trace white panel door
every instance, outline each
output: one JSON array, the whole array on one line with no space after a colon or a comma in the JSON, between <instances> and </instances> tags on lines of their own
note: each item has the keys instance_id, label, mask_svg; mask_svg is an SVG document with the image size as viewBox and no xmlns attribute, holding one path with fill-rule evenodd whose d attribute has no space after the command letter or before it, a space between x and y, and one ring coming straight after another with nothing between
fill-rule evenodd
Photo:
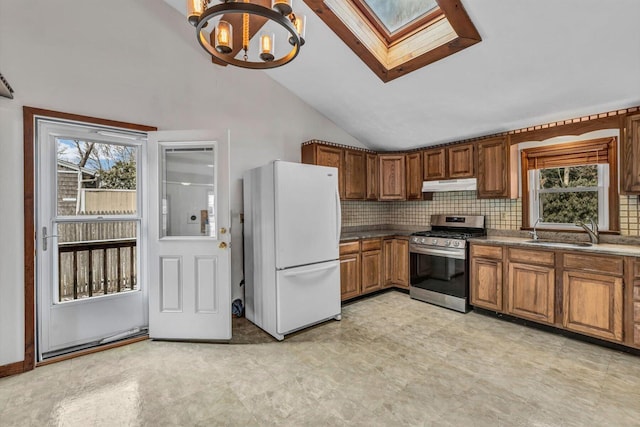
<instances>
[{"instance_id":1,"label":"white panel door","mask_svg":"<svg viewBox=\"0 0 640 427\"><path fill-rule=\"evenodd\" d=\"M336 168L277 161L275 165L276 229L277 254L276 259L276 268L281 269L338 259L339 255L339 243L341 227L339 194L338 189L338 172Z\"/></svg>"},{"instance_id":2,"label":"white panel door","mask_svg":"<svg viewBox=\"0 0 640 427\"><path fill-rule=\"evenodd\" d=\"M148 146L149 158L150 217L149 224L149 332L150 338L185 340L227 340L231 338L231 294L230 271L229 150L228 137L223 138L208 131L169 131L150 133Z\"/></svg>"},{"instance_id":3,"label":"white panel door","mask_svg":"<svg viewBox=\"0 0 640 427\"><path fill-rule=\"evenodd\" d=\"M277 329L279 334L285 334L315 323L340 316L341 312L340 291L340 269L339 260L278 271L277 276Z\"/></svg>"}]
</instances>

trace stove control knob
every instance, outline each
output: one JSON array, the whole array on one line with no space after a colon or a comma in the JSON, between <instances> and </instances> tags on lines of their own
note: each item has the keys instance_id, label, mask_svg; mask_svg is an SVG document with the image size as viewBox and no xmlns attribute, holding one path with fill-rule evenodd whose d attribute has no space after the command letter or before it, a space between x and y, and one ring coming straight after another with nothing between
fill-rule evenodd
<instances>
[{"instance_id":1,"label":"stove control knob","mask_svg":"<svg viewBox=\"0 0 640 427\"><path fill-rule=\"evenodd\" d=\"M455 247L459 247L460 246L460 242L458 241L454 241L453 244Z\"/></svg>"},{"instance_id":2,"label":"stove control knob","mask_svg":"<svg viewBox=\"0 0 640 427\"><path fill-rule=\"evenodd\" d=\"M421 238L420 241L420 243L424 244L426 243L426 239L425 238Z\"/></svg>"},{"instance_id":3,"label":"stove control knob","mask_svg":"<svg viewBox=\"0 0 640 427\"><path fill-rule=\"evenodd\" d=\"M451 241L447 240L446 242L445 240L445 246L451 246Z\"/></svg>"},{"instance_id":4,"label":"stove control knob","mask_svg":"<svg viewBox=\"0 0 640 427\"><path fill-rule=\"evenodd\" d=\"M437 239L433 239L432 242L433 245L437 245L438 241Z\"/></svg>"}]
</instances>

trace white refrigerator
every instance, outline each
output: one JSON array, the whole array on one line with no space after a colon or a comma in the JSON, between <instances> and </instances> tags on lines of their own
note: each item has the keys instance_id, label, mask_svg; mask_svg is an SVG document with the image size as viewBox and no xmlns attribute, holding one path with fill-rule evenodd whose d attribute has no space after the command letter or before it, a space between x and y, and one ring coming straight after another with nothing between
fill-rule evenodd
<instances>
[{"instance_id":1,"label":"white refrigerator","mask_svg":"<svg viewBox=\"0 0 640 427\"><path fill-rule=\"evenodd\" d=\"M279 340L283 340L285 335L312 325L331 319L341 320L339 247L341 219L337 168L310 165L280 161L275 161L267 165L247 171L243 176L244 206L245 305L247 318L255 324Z\"/></svg>"}]
</instances>

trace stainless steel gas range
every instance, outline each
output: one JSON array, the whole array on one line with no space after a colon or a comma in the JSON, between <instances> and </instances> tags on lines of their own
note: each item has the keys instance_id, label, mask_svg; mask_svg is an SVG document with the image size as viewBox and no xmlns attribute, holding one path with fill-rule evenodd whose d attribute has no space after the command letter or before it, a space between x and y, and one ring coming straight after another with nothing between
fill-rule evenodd
<instances>
[{"instance_id":1,"label":"stainless steel gas range","mask_svg":"<svg viewBox=\"0 0 640 427\"><path fill-rule=\"evenodd\" d=\"M468 251L467 238L486 235L484 216L476 215L431 215L431 230L412 234L409 247L410 257L410 294L411 298L434 304L465 313L469 310Z\"/></svg>"}]
</instances>

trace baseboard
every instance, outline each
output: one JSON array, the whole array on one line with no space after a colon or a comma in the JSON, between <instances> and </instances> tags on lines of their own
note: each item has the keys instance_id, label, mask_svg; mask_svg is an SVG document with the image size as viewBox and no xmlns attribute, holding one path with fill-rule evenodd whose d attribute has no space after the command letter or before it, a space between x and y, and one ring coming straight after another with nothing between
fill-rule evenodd
<instances>
[{"instance_id":1,"label":"baseboard","mask_svg":"<svg viewBox=\"0 0 640 427\"><path fill-rule=\"evenodd\" d=\"M24 372L24 361L20 361L18 362L13 363L6 365L0 366L0 378L9 376L17 374Z\"/></svg>"}]
</instances>

